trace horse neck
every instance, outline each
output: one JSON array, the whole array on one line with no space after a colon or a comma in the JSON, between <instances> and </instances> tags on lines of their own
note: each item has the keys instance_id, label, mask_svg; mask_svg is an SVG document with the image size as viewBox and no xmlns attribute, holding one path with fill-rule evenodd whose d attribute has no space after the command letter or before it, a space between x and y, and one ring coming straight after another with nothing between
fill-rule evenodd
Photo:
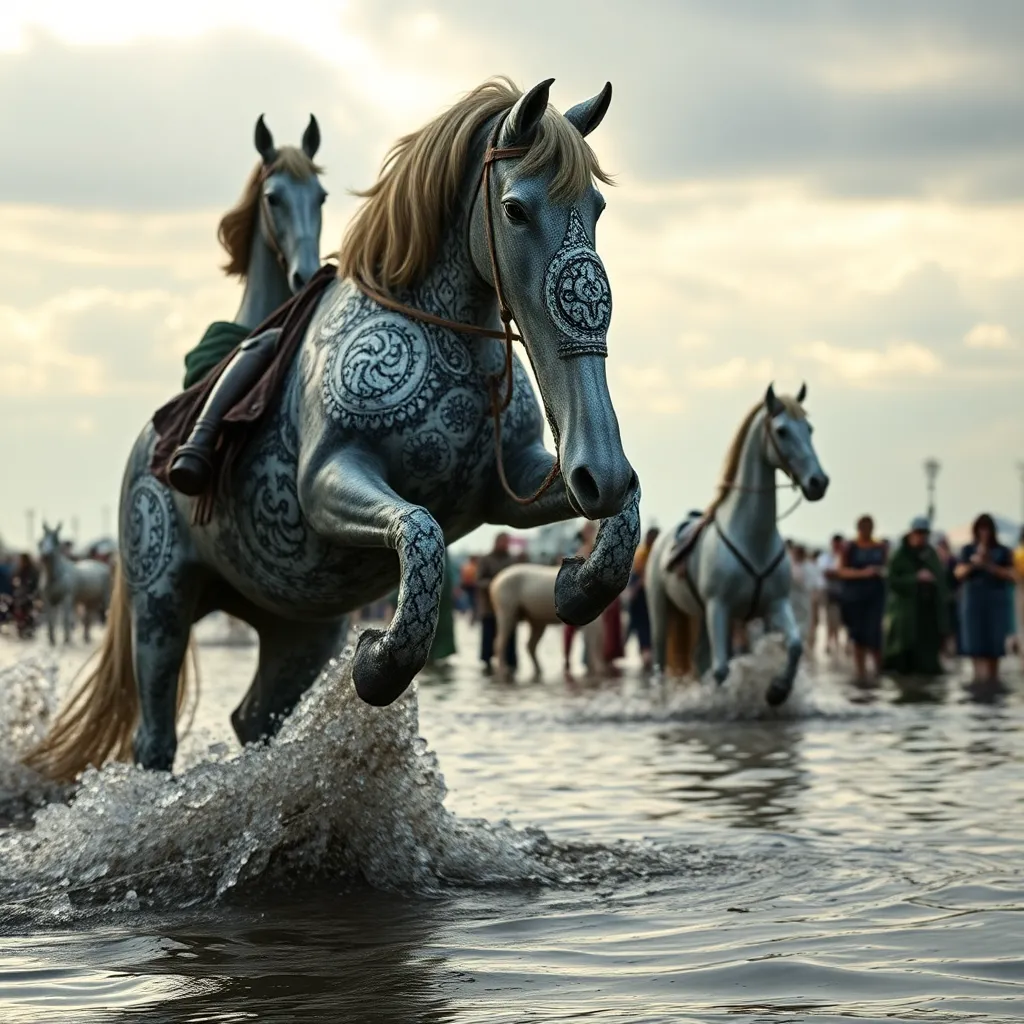
<instances>
[{"instance_id":1,"label":"horse neck","mask_svg":"<svg viewBox=\"0 0 1024 1024\"><path fill-rule=\"evenodd\" d=\"M70 563L60 550L56 550L48 554L41 555L40 560L48 582L58 582L66 576Z\"/></svg>"},{"instance_id":2,"label":"horse neck","mask_svg":"<svg viewBox=\"0 0 1024 1024\"><path fill-rule=\"evenodd\" d=\"M764 441L764 415L762 411L753 421L744 440L734 487L717 510L716 518L734 543L738 544L745 554L754 558L760 553L770 556L774 552L777 529L776 468L767 460Z\"/></svg>"},{"instance_id":3,"label":"horse neck","mask_svg":"<svg viewBox=\"0 0 1024 1024\"><path fill-rule=\"evenodd\" d=\"M252 330L292 296L285 272L281 267L274 253L266 242L262 222L262 214L258 208L255 214L256 219L242 300L233 322Z\"/></svg>"},{"instance_id":4,"label":"horse neck","mask_svg":"<svg viewBox=\"0 0 1024 1024\"><path fill-rule=\"evenodd\" d=\"M439 248L437 257L430 271L409 292L409 303L415 307L456 322L494 327L498 322L496 292L481 279L474 268L467 242L467 214L460 212L447 231Z\"/></svg>"}]
</instances>

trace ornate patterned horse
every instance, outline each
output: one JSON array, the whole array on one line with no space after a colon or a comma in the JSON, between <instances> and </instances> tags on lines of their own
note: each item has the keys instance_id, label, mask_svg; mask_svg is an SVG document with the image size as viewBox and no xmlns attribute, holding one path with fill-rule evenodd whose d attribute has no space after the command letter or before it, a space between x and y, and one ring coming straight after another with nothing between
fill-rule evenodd
<instances>
[{"instance_id":1,"label":"ornate patterned horse","mask_svg":"<svg viewBox=\"0 0 1024 1024\"><path fill-rule=\"evenodd\" d=\"M651 618L655 667L664 670L671 624L680 640L678 651L684 665L689 664L694 640L697 646L696 667L701 674L711 666L715 679L722 684L728 676L732 623L764 616L769 628L783 632L787 644L787 664L782 674L771 682L766 698L771 705L782 704L790 694L802 650L801 636L789 600L791 572L785 545L777 527L776 472L781 470L810 502L823 499L829 483L811 442L812 429L802 406L807 387L802 387L797 397L776 396L770 385L763 401L756 404L742 422L728 452L718 496L707 511L659 535L647 563L645 580Z\"/></svg>"},{"instance_id":2,"label":"ornate patterned horse","mask_svg":"<svg viewBox=\"0 0 1024 1024\"><path fill-rule=\"evenodd\" d=\"M56 777L67 777L112 755L167 770L175 757L180 674L193 622L217 607L250 623L261 637L257 676L231 721L242 743L270 736L345 639L348 613L399 587L396 614L386 631L367 629L359 637L353 664L354 687L366 702L385 706L403 693L428 657L445 579L445 546L485 522L526 528L578 516L603 520L592 556L564 563L555 594L562 620L579 625L592 621L625 586L639 535L639 482L623 451L604 371L612 293L594 242L596 221L605 203L594 183L606 179L584 138L601 122L610 102L611 86L561 115L548 105L549 80L522 94L504 79L477 88L443 115L396 143L348 230L340 256L339 278L323 294L278 398L255 431L209 521L195 523L188 499L160 484L149 469L155 434L150 424L137 441L124 476L120 517L124 551L102 661L28 763ZM544 450L542 411L509 339L513 317L536 375L558 456Z\"/></svg>"},{"instance_id":3,"label":"ornate patterned horse","mask_svg":"<svg viewBox=\"0 0 1024 1024\"><path fill-rule=\"evenodd\" d=\"M47 624L50 646L56 645L56 625L58 610L62 617L65 643L71 643L76 609L82 608L84 639L88 644L93 614L101 621L108 611L111 597L111 568L104 562L93 559L74 561L63 554L60 537L61 523L52 529L44 521L43 526L44 535L38 547L43 570L41 592Z\"/></svg>"}]
</instances>

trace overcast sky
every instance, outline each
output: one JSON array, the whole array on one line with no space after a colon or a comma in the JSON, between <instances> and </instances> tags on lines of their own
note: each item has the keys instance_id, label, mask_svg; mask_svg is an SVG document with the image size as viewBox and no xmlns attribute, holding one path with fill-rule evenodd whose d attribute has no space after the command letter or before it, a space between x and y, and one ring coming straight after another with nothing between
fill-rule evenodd
<instances>
[{"instance_id":1,"label":"overcast sky","mask_svg":"<svg viewBox=\"0 0 1024 1024\"><path fill-rule=\"evenodd\" d=\"M144 421L180 385L182 357L211 320L233 317L241 291L221 275L214 229L253 165L252 127L262 111L278 141L297 142L311 110L320 120L328 191L322 251L335 249L353 205L345 190L369 184L388 145L492 73L507 73L524 87L554 75L552 101L563 110L613 81L613 107L591 142L615 181L598 238L615 294L608 371L628 453L644 483L644 517L667 525L710 498L732 430L770 381L790 392L806 380L819 454L834 483L823 503L802 506L786 523L786 532L817 541L870 510L886 533L900 530L924 505L923 459L939 457L939 521L952 526L985 509L1017 518L1021 504L1017 461L1024 458L1024 7L1020 0L849 2L520 0L502 17L476 0L253 3L182 0L164 5L68 0L5 0L0 21L0 402L4 411L0 472L0 535L17 547L26 542L25 510L78 524L81 541L96 536L116 498L125 456Z\"/></svg>"}]
</instances>

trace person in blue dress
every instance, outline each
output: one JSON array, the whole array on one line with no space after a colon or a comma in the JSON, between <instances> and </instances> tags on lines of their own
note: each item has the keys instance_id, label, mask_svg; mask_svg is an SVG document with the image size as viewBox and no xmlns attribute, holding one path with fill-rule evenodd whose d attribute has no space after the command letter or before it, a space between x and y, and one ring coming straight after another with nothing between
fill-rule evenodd
<instances>
[{"instance_id":1,"label":"person in blue dress","mask_svg":"<svg viewBox=\"0 0 1024 1024\"><path fill-rule=\"evenodd\" d=\"M955 574L960 582L960 650L962 655L972 659L975 683L994 682L998 677L999 662L1005 654L1009 627L1007 612L1008 595L1013 586L1013 559L1010 549L999 543L993 518L988 514L981 514L972 525L973 541L962 549Z\"/></svg>"},{"instance_id":2,"label":"person in blue dress","mask_svg":"<svg viewBox=\"0 0 1024 1024\"><path fill-rule=\"evenodd\" d=\"M883 622L886 598L885 568L888 561L888 544L873 537L874 520L865 514L856 522L856 538L845 546L837 574L842 583L841 614L853 651L857 680L867 680L867 661L870 656L874 675L879 673L883 643Z\"/></svg>"}]
</instances>

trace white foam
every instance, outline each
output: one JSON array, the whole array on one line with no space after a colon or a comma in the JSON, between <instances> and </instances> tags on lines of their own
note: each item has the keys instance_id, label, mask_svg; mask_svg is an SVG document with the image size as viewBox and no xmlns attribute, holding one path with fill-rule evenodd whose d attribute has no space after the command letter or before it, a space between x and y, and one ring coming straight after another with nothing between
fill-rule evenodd
<instances>
[{"instance_id":1,"label":"white foam","mask_svg":"<svg viewBox=\"0 0 1024 1024\"><path fill-rule=\"evenodd\" d=\"M275 742L229 755L221 748L175 777L120 764L86 772L71 804L48 805L37 814L34 830L0 834L0 921L28 912L37 922L66 920L69 915L152 906L180 906L215 900L243 887L295 884L322 877L361 879L378 888L430 894L450 885L572 884L623 875L632 878L702 869L712 858L695 851L624 842L611 847L557 844L539 830L458 818L444 809L445 784L435 755L419 735L416 687L386 710L370 707L357 698L351 680L351 649L331 664L283 726Z\"/></svg>"}]
</instances>

